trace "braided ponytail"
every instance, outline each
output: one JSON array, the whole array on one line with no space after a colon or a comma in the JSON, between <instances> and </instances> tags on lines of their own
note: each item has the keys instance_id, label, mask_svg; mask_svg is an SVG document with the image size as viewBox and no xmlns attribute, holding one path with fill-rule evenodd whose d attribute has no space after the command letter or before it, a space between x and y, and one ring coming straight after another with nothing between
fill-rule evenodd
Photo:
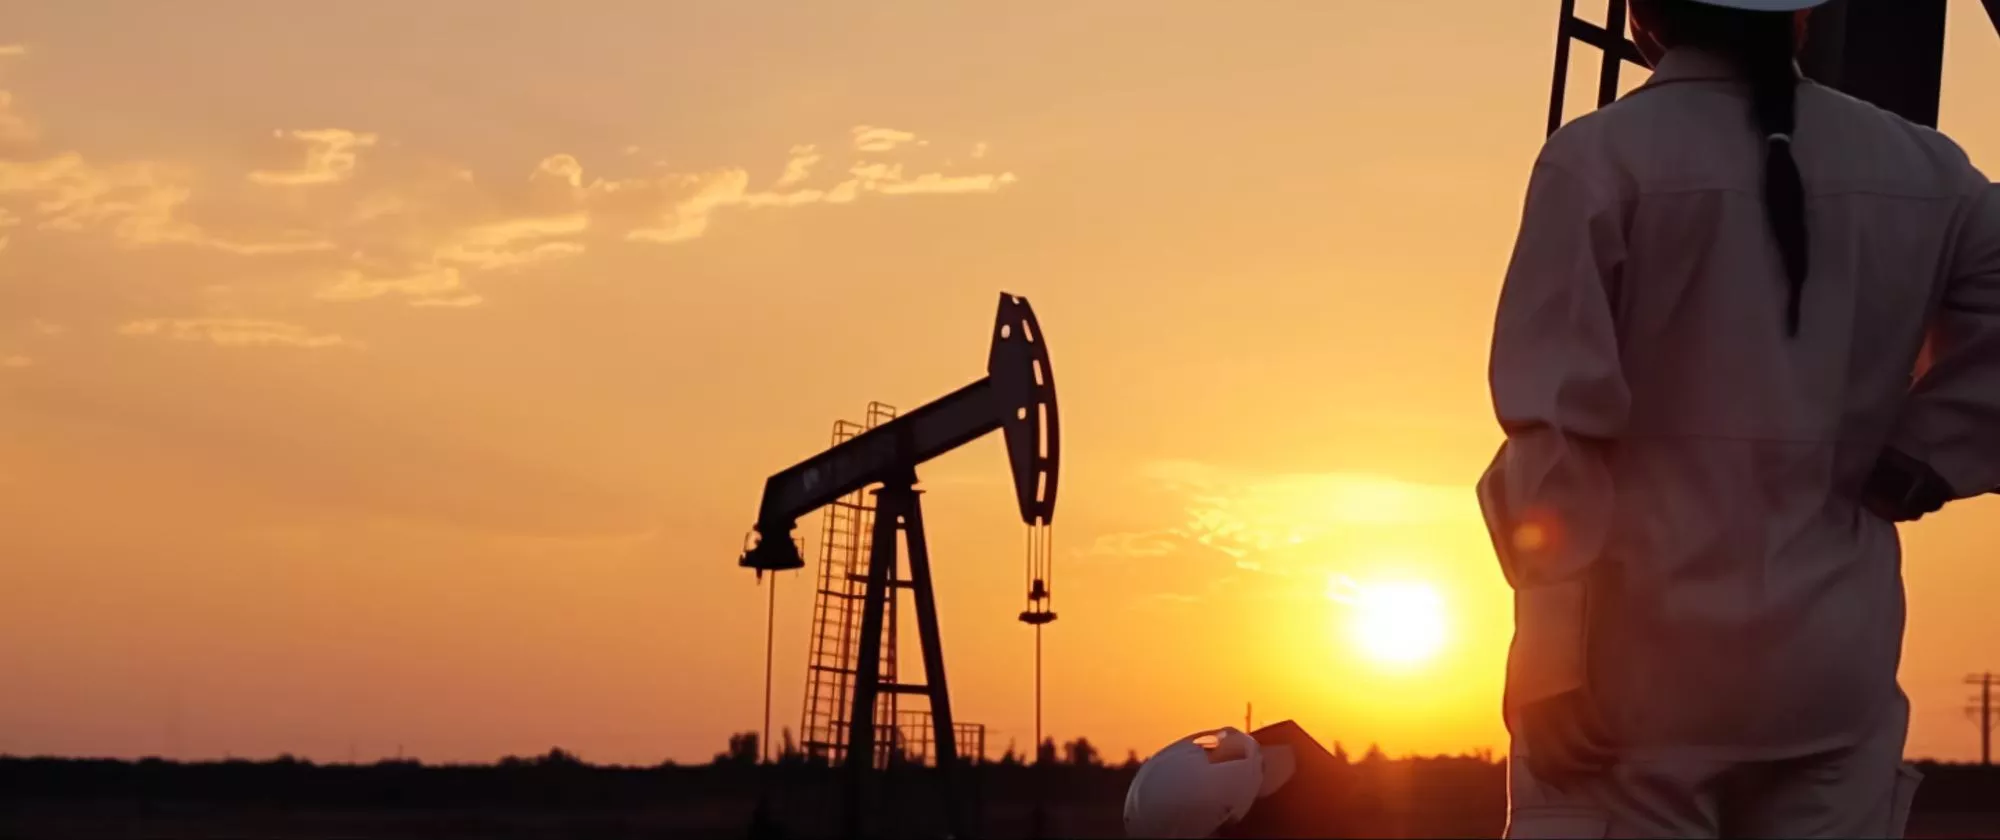
<instances>
[{"instance_id":1,"label":"braided ponytail","mask_svg":"<svg viewBox=\"0 0 2000 840\"><path fill-rule=\"evenodd\" d=\"M1786 334L1796 336L1800 326L1803 291L1809 272L1809 244L1803 180L1794 154L1792 136L1796 126L1799 77L1795 66L1796 35L1792 13L1753 12L1710 5L1692 0L1658 0L1662 36L1674 46L1689 46L1713 51L1735 64L1750 83L1754 117L1765 146L1763 184L1767 221L1776 240L1788 287Z\"/></svg>"},{"instance_id":2,"label":"braided ponytail","mask_svg":"<svg viewBox=\"0 0 2000 840\"><path fill-rule=\"evenodd\" d=\"M1796 336L1799 329L1803 289L1809 270L1809 245L1803 180L1792 148L1799 80L1793 60L1795 31L1789 15L1767 13L1747 16L1743 49L1735 56L1750 79L1756 122L1765 139L1764 189L1767 219L1776 238L1788 282L1789 293L1786 314L1787 335Z\"/></svg>"}]
</instances>

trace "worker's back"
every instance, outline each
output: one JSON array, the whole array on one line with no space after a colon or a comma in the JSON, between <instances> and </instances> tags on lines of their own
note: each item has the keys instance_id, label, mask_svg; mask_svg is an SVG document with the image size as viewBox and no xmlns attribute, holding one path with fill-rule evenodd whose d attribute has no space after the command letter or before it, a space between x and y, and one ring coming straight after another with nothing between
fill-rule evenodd
<instances>
[{"instance_id":1,"label":"worker's back","mask_svg":"<svg viewBox=\"0 0 2000 840\"><path fill-rule=\"evenodd\" d=\"M1608 460L1617 499L1609 510L1603 561L1591 578L1591 683L1617 737L1632 751L1733 759L1778 758L1835 747L1857 738L1892 694L1904 622L1896 529L1858 505L1864 482L1897 425L1930 317L1937 309L1966 225L1989 183L1945 137L1816 84L1800 88L1792 147L1805 185L1811 261L1795 337L1786 331L1787 283L1763 204L1766 139L1755 127L1747 88L1719 58L1687 51L1673 53L1649 85L1552 137L1539 165L1564 171L1600 212L1592 224L1604 226L1594 258L1606 271L1627 408ZM1558 329L1564 313L1523 311L1500 330ZM1563 256L1517 254L1516 272Z\"/></svg>"}]
</instances>

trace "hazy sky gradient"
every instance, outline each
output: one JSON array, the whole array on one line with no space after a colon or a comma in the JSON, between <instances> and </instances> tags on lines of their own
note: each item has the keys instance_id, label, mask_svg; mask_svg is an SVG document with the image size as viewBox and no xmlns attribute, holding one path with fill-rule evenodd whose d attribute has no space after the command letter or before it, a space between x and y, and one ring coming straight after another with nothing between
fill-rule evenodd
<instances>
[{"instance_id":1,"label":"hazy sky gradient","mask_svg":"<svg viewBox=\"0 0 2000 840\"><path fill-rule=\"evenodd\" d=\"M764 592L734 562L766 476L824 445L830 423L876 398L909 409L981 375L996 292L1029 295L1050 339L1068 439L1057 534L1058 622L1048 630L1048 731L1144 751L1257 706L1260 721L1294 717L1323 739L1429 753L1501 745L1496 705L1510 609L1470 488L1497 443L1483 378L1492 309L1543 120L1555 3L1137 2L566 2L133 3L0 1L0 640L0 753L373 756L479 761L561 745L595 761L702 760L760 720ZM1031 740L1031 632L1018 622L1023 558L1001 444L989 439L925 468L927 510L958 718L989 724L993 749ZM1959 678L2000 664L1993 618L1995 505L1981 501L1906 531L1912 608L1905 679L1917 706L1912 753L1964 758L1977 746ZM1359 659L1329 579L1429 581L1452 611L1448 646L1435 665L1396 673ZM2000 78L2000 43L1974 3L1959 1L1947 63L1946 126L1987 167L2000 166L2000 117L1981 107ZM776 721L797 726L810 580L781 577Z\"/></svg>"}]
</instances>

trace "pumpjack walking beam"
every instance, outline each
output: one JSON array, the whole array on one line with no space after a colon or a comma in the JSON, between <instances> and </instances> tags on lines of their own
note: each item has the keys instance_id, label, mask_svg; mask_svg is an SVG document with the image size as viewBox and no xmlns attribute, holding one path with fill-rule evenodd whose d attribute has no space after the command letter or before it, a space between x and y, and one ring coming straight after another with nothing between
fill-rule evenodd
<instances>
[{"instance_id":1,"label":"pumpjack walking beam","mask_svg":"<svg viewBox=\"0 0 2000 840\"><path fill-rule=\"evenodd\" d=\"M1004 433L1022 521L1035 527L1052 521L1060 455L1060 436L1053 377L1046 343L1032 308L1024 298L1002 293L984 377L768 478L751 545L738 564L761 572L801 568L805 564L791 535L798 518L856 491L879 484L865 591L847 750L847 837L861 834L861 791L874 754L876 698L884 691L928 696L939 772L946 786L947 819L956 836L966 836L950 781L957 752L916 474L917 466L998 430ZM926 685L884 684L880 672L882 624L889 586L904 584L894 578L899 530L908 543L909 585L916 606L926 674Z\"/></svg>"}]
</instances>

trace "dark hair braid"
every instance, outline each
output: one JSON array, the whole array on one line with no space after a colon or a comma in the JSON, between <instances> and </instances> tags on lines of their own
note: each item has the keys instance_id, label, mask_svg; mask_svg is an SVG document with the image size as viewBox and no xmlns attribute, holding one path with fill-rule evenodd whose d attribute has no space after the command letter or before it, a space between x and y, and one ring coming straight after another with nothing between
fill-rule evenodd
<instances>
[{"instance_id":1,"label":"dark hair braid","mask_svg":"<svg viewBox=\"0 0 2000 840\"><path fill-rule=\"evenodd\" d=\"M1767 218L1776 237L1789 284L1786 319L1788 335L1796 335L1799 329L1803 289L1809 270L1809 238L1806 221L1805 194L1801 173L1794 156L1791 137L1796 125L1798 79L1794 62L1794 28L1789 14L1759 14L1753 19L1746 36L1749 48L1739 57L1751 81L1755 114L1760 131L1766 136L1764 186Z\"/></svg>"},{"instance_id":2,"label":"dark hair braid","mask_svg":"<svg viewBox=\"0 0 2000 840\"><path fill-rule=\"evenodd\" d=\"M1787 334L1795 337L1800 327L1803 290L1809 271L1809 244L1803 180L1793 152L1792 135L1796 125L1799 78L1794 61L1796 45L1792 13L1749 12L1682 0L1663 2L1665 36L1675 44L1710 49L1735 63L1750 82L1755 120L1765 142L1764 193L1767 219L1778 245L1789 288L1786 316Z\"/></svg>"}]
</instances>

